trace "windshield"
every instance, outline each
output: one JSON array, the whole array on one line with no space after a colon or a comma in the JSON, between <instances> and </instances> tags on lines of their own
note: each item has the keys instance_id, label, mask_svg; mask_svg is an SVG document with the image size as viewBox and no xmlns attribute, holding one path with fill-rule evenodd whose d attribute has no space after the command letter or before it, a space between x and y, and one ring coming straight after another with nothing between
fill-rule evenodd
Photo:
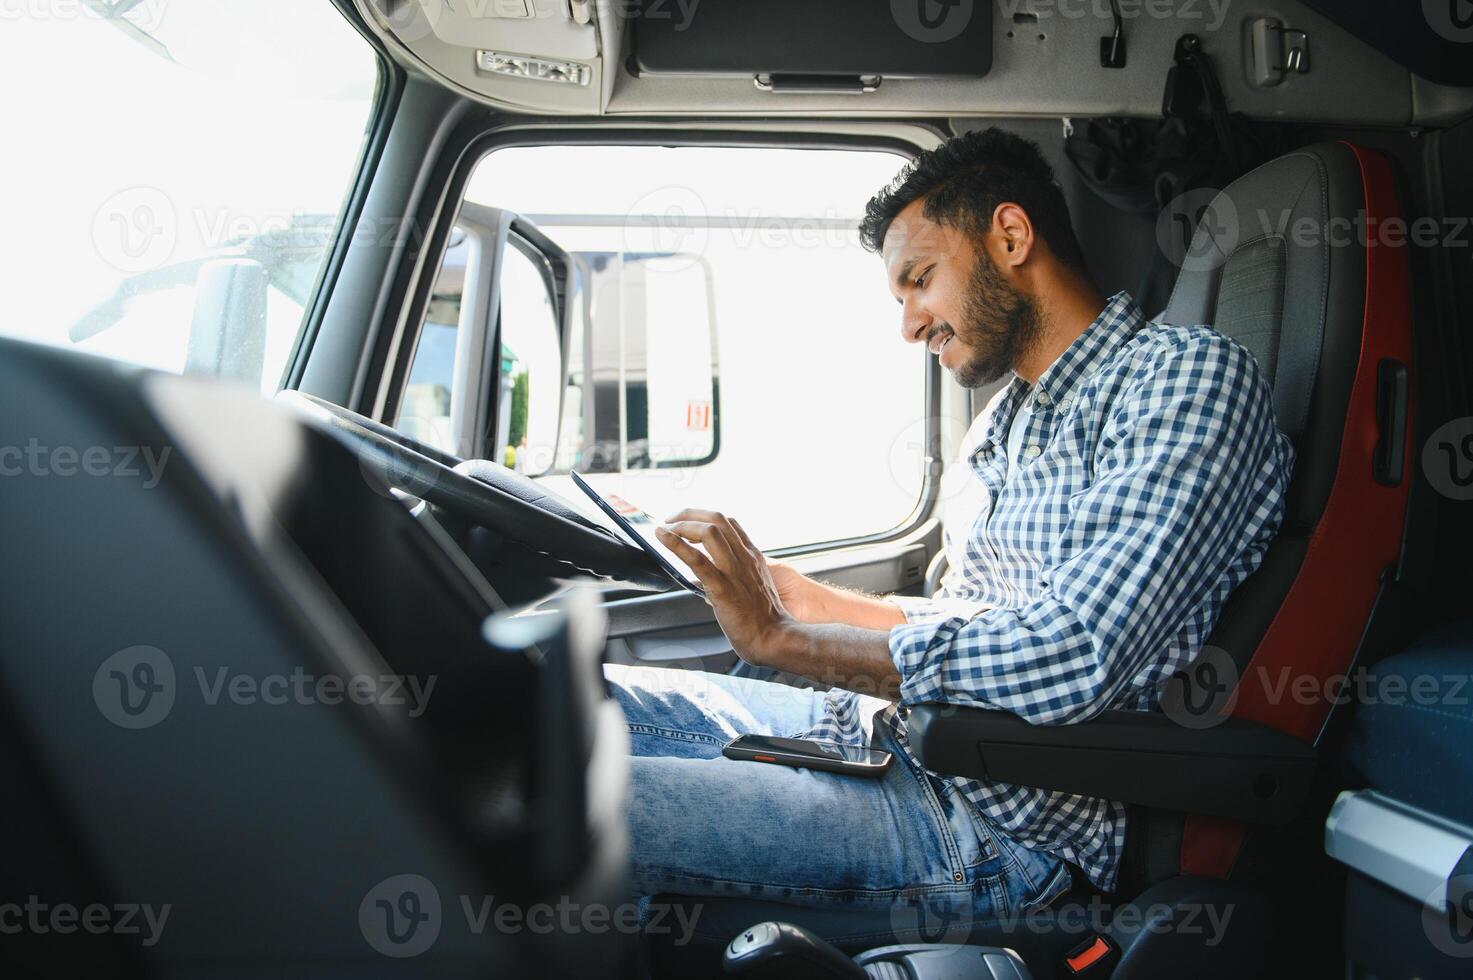
<instances>
[{"instance_id":1,"label":"windshield","mask_svg":"<svg viewBox=\"0 0 1473 980\"><path fill-rule=\"evenodd\" d=\"M280 386L357 168L379 78L376 53L328 0L36 0L0 9L0 74L6 94L0 117L7 140L0 260L6 283L0 332L166 370L234 379L271 394Z\"/></svg>"}]
</instances>

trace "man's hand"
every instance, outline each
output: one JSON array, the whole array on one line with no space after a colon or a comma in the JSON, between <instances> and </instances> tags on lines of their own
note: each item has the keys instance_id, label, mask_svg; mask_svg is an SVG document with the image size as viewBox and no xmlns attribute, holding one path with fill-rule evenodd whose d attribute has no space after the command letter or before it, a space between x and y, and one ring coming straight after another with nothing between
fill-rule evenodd
<instances>
[{"instance_id":1,"label":"man's hand","mask_svg":"<svg viewBox=\"0 0 1473 980\"><path fill-rule=\"evenodd\" d=\"M738 655L749 664L766 667L780 660L785 643L790 646L797 617L784 603L783 590L766 558L753 544L738 522L719 513L700 510L684 510L669 519L666 526L656 529L656 537L689 566L706 591L719 624ZM789 567L778 565L789 595L793 597L807 580Z\"/></svg>"}]
</instances>

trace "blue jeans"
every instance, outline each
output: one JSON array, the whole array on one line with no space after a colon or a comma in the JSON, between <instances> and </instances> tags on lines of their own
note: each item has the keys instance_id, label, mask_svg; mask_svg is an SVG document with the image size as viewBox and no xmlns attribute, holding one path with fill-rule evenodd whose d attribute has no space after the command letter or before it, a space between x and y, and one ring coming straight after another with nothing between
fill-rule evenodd
<instances>
[{"instance_id":1,"label":"blue jeans","mask_svg":"<svg viewBox=\"0 0 1473 980\"><path fill-rule=\"evenodd\" d=\"M811 729L823 715L822 693L759 680L692 671L606 664L610 691L625 713L633 745L630 827L633 887L640 895L743 896L794 904L890 912L895 936L933 941L960 940L973 923L1019 916L1054 899L1070 886L1068 869L1058 858L1023 847L1000 834L954 789L953 781L933 776L898 749L886 724L875 723L872 743L896 756L883 777L867 778L724 758L722 746L738 734L798 735ZM876 711L888 702L870 698Z\"/></svg>"}]
</instances>

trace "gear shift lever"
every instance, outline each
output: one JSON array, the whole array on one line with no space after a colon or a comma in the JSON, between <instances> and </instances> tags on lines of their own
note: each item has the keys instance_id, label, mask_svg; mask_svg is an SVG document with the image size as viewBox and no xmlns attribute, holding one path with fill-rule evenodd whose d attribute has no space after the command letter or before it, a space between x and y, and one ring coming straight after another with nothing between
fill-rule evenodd
<instances>
[{"instance_id":1,"label":"gear shift lever","mask_svg":"<svg viewBox=\"0 0 1473 980\"><path fill-rule=\"evenodd\" d=\"M827 942L796 926L785 923L767 921L750 927L735 937L724 952L723 964L727 974L749 977L753 980L869 980L866 971L851 958Z\"/></svg>"}]
</instances>

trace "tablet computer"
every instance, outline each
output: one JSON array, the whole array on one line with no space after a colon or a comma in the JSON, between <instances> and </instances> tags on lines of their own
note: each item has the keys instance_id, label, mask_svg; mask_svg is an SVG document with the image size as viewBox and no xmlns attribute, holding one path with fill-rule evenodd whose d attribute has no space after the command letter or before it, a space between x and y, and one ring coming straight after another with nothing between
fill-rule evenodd
<instances>
[{"instance_id":1,"label":"tablet computer","mask_svg":"<svg viewBox=\"0 0 1473 980\"><path fill-rule=\"evenodd\" d=\"M587 483L580 474L572 471L571 476L576 485L639 547L651 556L675 583L700 596L706 596L703 587L691 577L678 557L656 539L653 532L658 523L650 515L615 495L604 496Z\"/></svg>"}]
</instances>

